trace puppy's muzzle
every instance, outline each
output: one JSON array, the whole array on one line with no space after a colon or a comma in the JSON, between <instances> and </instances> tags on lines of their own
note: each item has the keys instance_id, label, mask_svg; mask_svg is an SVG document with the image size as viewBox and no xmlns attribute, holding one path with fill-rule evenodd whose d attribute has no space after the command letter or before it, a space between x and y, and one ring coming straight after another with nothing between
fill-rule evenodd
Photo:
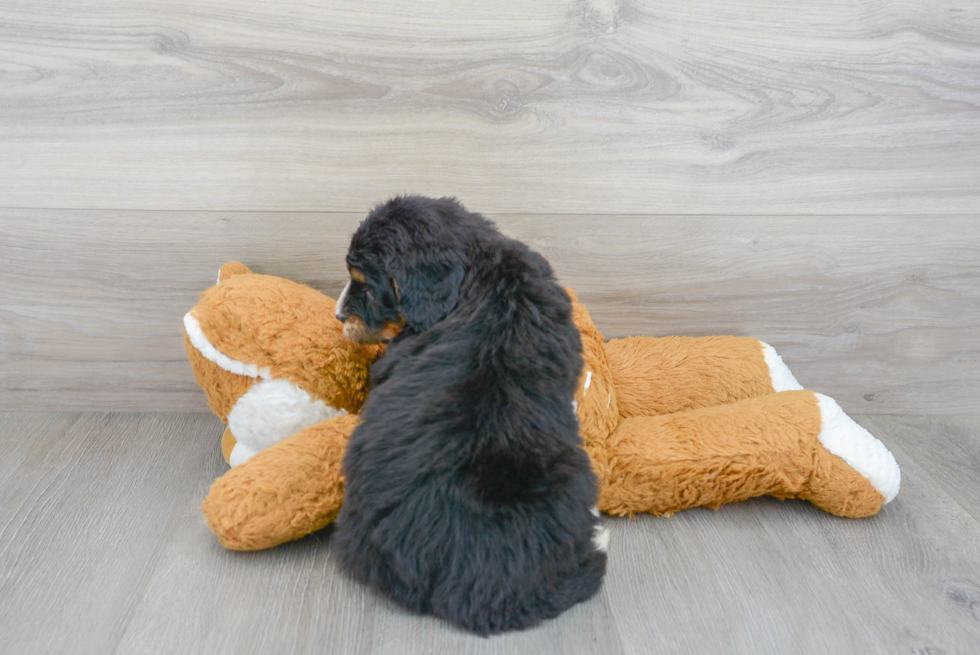
<instances>
[{"instance_id":1,"label":"puppy's muzzle","mask_svg":"<svg viewBox=\"0 0 980 655\"><path fill-rule=\"evenodd\" d=\"M346 338L358 344L370 344L386 342L393 340L402 330L405 324L403 320L387 322L381 330L373 333L369 332L363 321L358 316L348 316L344 322L343 332Z\"/></svg>"},{"instance_id":2,"label":"puppy's muzzle","mask_svg":"<svg viewBox=\"0 0 980 655\"><path fill-rule=\"evenodd\" d=\"M341 314L338 312L338 318L344 321L343 333L346 338L359 344L368 342L368 333L365 325L359 317L353 316L344 316L341 319Z\"/></svg>"}]
</instances>

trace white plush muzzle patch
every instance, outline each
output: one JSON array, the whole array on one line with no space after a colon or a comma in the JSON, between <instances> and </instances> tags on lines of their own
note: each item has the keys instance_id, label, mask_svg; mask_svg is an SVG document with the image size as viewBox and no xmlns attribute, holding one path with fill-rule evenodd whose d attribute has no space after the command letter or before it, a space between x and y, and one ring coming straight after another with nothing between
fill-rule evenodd
<instances>
[{"instance_id":1,"label":"white plush muzzle patch","mask_svg":"<svg viewBox=\"0 0 980 655\"><path fill-rule=\"evenodd\" d=\"M237 441L253 451L260 451L305 428L338 415L345 414L346 410L338 410L319 400L315 400L304 389L286 379L260 380L238 399L228 415L228 426Z\"/></svg>"}]
</instances>

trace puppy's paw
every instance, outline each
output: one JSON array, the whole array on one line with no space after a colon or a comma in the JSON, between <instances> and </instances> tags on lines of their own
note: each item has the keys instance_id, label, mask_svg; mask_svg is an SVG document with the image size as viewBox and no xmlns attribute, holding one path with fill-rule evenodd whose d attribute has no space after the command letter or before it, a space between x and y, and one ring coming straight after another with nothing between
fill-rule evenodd
<instances>
[{"instance_id":1,"label":"puppy's paw","mask_svg":"<svg viewBox=\"0 0 980 655\"><path fill-rule=\"evenodd\" d=\"M592 540L595 549L601 552L607 552L610 538L610 531L599 522L595 525ZM591 511L594 516L598 517L601 516L597 507L593 507Z\"/></svg>"}]
</instances>

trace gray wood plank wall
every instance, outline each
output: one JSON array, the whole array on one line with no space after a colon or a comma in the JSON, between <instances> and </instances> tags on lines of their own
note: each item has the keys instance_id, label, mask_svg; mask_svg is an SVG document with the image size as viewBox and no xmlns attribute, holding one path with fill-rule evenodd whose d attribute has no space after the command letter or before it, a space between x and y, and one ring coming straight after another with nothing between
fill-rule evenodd
<instances>
[{"instance_id":1,"label":"gray wood plank wall","mask_svg":"<svg viewBox=\"0 0 980 655\"><path fill-rule=\"evenodd\" d=\"M6 0L0 10L5 78L0 136L5 145L1 206L146 209L339 210L359 212L381 196L405 190L456 194L489 212L850 214L976 212L980 161L978 8L972 0L855 1L758 3L594 0L541 0L516 6L502 0L316 2L282 5L261 0L89 2Z\"/></svg>"},{"instance_id":2,"label":"gray wood plank wall","mask_svg":"<svg viewBox=\"0 0 980 655\"><path fill-rule=\"evenodd\" d=\"M180 319L225 260L243 260L261 271L292 277L335 295L342 283L344 241L370 205L400 191L455 195L548 255L565 283L576 287L607 335L732 333L758 336L778 347L802 383L836 397L849 412L974 412L980 374L980 4L966 0L792 2L759 4L547 0L521 5L483 0L320 2L283 5L252 0L202 0L187 6L154 0L127 3L9 0L0 6L0 320L0 409L205 410L181 352Z\"/></svg>"}]
</instances>

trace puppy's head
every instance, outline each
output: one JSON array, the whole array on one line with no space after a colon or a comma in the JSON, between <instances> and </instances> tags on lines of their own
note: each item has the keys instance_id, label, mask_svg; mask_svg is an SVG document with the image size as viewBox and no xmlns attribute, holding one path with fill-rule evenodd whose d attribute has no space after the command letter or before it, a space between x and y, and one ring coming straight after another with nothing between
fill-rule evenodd
<instances>
[{"instance_id":1,"label":"puppy's head","mask_svg":"<svg viewBox=\"0 0 980 655\"><path fill-rule=\"evenodd\" d=\"M393 280L372 274L370 283L363 270L349 265L350 279L338 299L336 306L336 317L344 323L343 333L349 339L358 343L375 343L389 341L399 334L406 324L398 308L398 292Z\"/></svg>"},{"instance_id":2,"label":"puppy's head","mask_svg":"<svg viewBox=\"0 0 980 655\"><path fill-rule=\"evenodd\" d=\"M351 278L337 302L337 318L345 322L344 332L350 339L364 343L390 340L406 329L416 333L424 332L447 316L457 304L460 286L466 269L466 243L473 230L486 229L486 220L467 212L454 200L410 196L396 198L374 209L354 233L346 259Z\"/></svg>"}]
</instances>

